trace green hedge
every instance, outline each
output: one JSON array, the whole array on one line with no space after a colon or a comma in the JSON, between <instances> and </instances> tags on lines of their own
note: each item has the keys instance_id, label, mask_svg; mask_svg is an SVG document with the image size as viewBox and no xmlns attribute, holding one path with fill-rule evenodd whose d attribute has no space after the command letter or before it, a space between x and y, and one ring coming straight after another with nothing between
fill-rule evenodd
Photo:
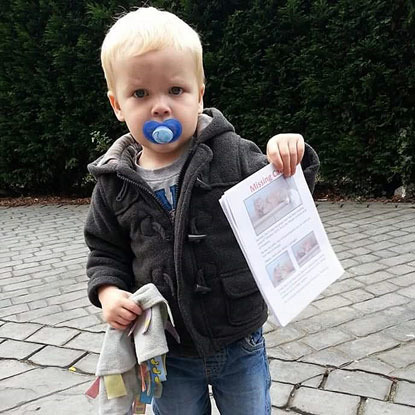
<instances>
[{"instance_id":1,"label":"green hedge","mask_svg":"<svg viewBox=\"0 0 415 415\"><path fill-rule=\"evenodd\" d=\"M317 149L322 162L320 182L346 192L364 196L390 194L400 183L409 184L415 181L415 113L414 2L409 0L386 0L244 1L232 0L196 1L192 0L176 1L159 0L151 4L176 12L200 32L204 46L207 87L205 105L219 107L235 125L239 133L263 146L272 134L283 131L300 132ZM99 49L106 30L113 20L112 16L140 4L130 1L34 1L10 0L0 9L0 188L25 193L88 194L91 186L87 179L85 165L125 129L116 120L107 102L105 84L99 63Z\"/></svg>"}]
</instances>

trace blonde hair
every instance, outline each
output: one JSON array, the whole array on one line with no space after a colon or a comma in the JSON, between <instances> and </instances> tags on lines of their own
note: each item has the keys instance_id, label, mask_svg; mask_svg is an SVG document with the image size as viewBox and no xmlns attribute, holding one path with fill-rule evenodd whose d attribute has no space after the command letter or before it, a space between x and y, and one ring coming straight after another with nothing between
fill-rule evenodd
<instances>
[{"instance_id":1,"label":"blonde hair","mask_svg":"<svg viewBox=\"0 0 415 415\"><path fill-rule=\"evenodd\" d=\"M122 57L135 56L139 56L151 51L159 50L171 47L180 51L187 51L194 55L196 73L200 87L204 82L203 58L201 41L197 33L186 23L174 14L151 7L139 8L120 17L110 29L107 34L103 42L101 50L101 61L107 83L108 89L113 91L114 85L114 80L113 65L117 58Z\"/></svg>"}]
</instances>

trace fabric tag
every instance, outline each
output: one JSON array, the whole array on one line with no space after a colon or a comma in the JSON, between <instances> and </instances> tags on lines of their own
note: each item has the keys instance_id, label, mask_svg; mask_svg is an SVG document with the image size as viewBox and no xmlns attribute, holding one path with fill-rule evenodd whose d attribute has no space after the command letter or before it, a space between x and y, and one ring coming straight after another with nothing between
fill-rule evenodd
<instances>
[{"instance_id":1,"label":"fabric tag","mask_svg":"<svg viewBox=\"0 0 415 415\"><path fill-rule=\"evenodd\" d=\"M109 399L113 399L119 397L126 396L127 394L126 388L121 374L116 374L114 375L108 375L104 376L104 382L107 393L108 400Z\"/></svg>"},{"instance_id":2,"label":"fabric tag","mask_svg":"<svg viewBox=\"0 0 415 415\"><path fill-rule=\"evenodd\" d=\"M99 392L99 389L100 379L98 376L95 380L85 393L85 395L86 395L91 398L94 399L98 396Z\"/></svg>"},{"instance_id":3,"label":"fabric tag","mask_svg":"<svg viewBox=\"0 0 415 415\"><path fill-rule=\"evenodd\" d=\"M141 390L142 392L146 390L146 380L148 373L147 366L143 362L140 366L140 370L141 386Z\"/></svg>"},{"instance_id":4,"label":"fabric tag","mask_svg":"<svg viewBox=\"0 0 415 415\"><path fill-rule=\"evenodd\" d=\"M139 401L139 398L137 397L134 402L133 405L133 415L138 415L145 414L146 412L146 404Z\"/></svg>"},{"instance_id":5,"label":"fabric tag","mask_svg":"<svg viewBox=\"0 0 415 415\"><path fill-rule=\"evenodd\" d=\"M157 356L149 360L149 364L152 376L153 380L154 379L155 383L159 383L165 381L166 381L167 377L166 376L166 371L164 365L164 360L161 356Z\"/></svg>"},{"instance_id":6,"label":"fabric tag","mask_svg":"<svg viewBox=\"0 0 415 415\"><path fill-rule=\"evenodd\" d=\"M129 331L128 336L130 336L133 332L137 330L137 332L141 334L145 334L147 332L151 322L152 314L152 308L147 308L149 309L144 310L142 314L139 316L137 318L131 327Z\"/></svg>"},{"instance_id":7,"label":"fabric tag","mask_svg":"<svg viewBox=\"0 0 415 415\"><path fill-rule=\"evenodd\" d=\"M136 319L132 324L129 330L128 335L129 336L133 333L138 323L138 318L136 318Z\"/></svg>"},{"instance_id":8,"label":"fabric tag","mask_svg":"<svg viewBox=\"0 0 415 415\"><path fill-rule=\"evenodd\" d=\"M151 404L152 398L152 394L150 393L149 395L146 391L142 391L139 399L141 403L146 404Z\"/></svg>"},{"instance_id":9,"label":"fabric tag","mask_svg":"<svg viewBox=\"0 0 415 415\"><path fill-rule=\"evenodd\" d=\"M167 330L173 337L177 342L178 343L180 344L180 337L175 328L169 320L167 320L165 326L165 330Z\"/></svg>"},{"instance_id":10,"label":"fabric tag","mask_svg":"<svg viewBox=\"0 0 415 415\"><path fill-rule=\"evenodd\" d=\"M156 384L154 390L154 398L161 398L162 395L163 385L162 383L158 383L160 384Z\"/></svg>"},{"instance_id":11,"label":"fabric tag","mask_svg":"<svg viewBox=\"0 0 415 415\"><path fill-rule=\"evenodd\" d=\"M142 327L141 328L140 332L141 334L145 334L147 332L150 325L151 320L152 316L152 308L149 308L144 311L143 316L144 322Z\"/></svg>"}]
</instances>

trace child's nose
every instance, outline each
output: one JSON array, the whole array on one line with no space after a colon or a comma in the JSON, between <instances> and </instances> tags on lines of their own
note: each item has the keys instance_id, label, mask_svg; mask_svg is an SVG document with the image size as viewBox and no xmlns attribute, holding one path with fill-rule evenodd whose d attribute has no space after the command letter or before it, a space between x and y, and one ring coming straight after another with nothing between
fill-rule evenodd
<instances>
[{"instance_id":1,"label":"child's nose","mask_svg":"<svg viewBox=\"0 0 415 415\"><path fill-rule=\"evenodd\" d=\"M163 118L163 119L171 114L171 110L169 105L166 99L162 98L158 98L154 103L152 109L152 113L153 117Z\"/></svg>"}]
</instances>

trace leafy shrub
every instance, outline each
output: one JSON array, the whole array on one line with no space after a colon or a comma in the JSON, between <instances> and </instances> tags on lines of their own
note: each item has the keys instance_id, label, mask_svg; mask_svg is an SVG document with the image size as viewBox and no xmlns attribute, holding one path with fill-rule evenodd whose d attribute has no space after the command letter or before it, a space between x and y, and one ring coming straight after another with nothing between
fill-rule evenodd
<instances>
[{"instance_id":1,"label":"leafy shrub","mask_svg":"<svg viewBox=\"0 0 415 415\"><path fill-rule=\"evenodd\" d=\"M284 131L300 132L316 148L322 161L321 180L343 191L364 196L389 194L402 183L407 186L415 181L415 159L414 118L415 108L414 5L412 0L387 1L383 0L315 0L311 2L303 0L212 0L208 2L199 0L157 0L151 4L175 12L199 31L204 45L207 82L205 106L216 106L224 112L240 134L255 141L263 148L270 135ZM126 129L114 117L106 97L106 87L99 61L99 50L106 31L113 21L113 16L141 4L126 0L76 1L49 0L35 1L9 0L0 9L0 188L25 193L81 194L90 192L91 184L87 178L86 165Z\"/></svg>"}]
</instances>

